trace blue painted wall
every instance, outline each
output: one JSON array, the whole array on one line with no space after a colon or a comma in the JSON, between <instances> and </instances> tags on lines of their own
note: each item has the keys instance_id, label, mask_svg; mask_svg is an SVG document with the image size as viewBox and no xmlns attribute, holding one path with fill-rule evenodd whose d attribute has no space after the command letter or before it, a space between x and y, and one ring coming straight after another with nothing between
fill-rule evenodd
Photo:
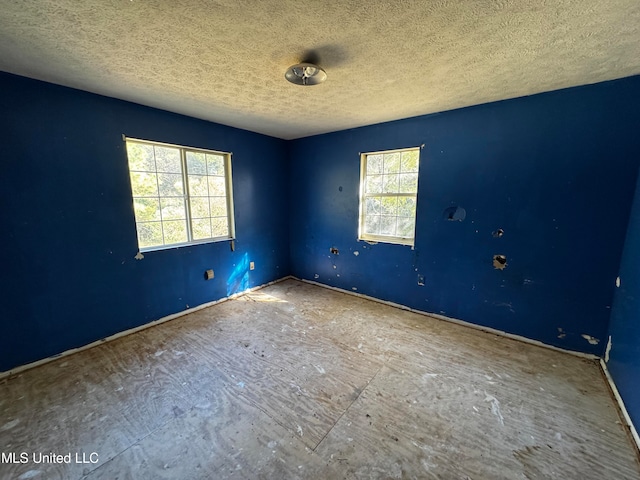
<instances>
[{"instance_id":1,"label":"blue painted wall","mask_svg":"<svg viewBox=\"0 0 640 480\"><path fill-rule=\"evenodd\" d=\"M0 72L0 134L2 141L0 188L1 262L0 343L0 372L39 359L292 273L304 278L536 339L560 347L602 355L606 340L614 290L635 186L640 147L640 115L635 107L640 93L640 76L287 142L277 139ZM232 152L237 241L234 253L226 242L147 253L142 261L133 260L137 246L123 135ZM359 152L422 145L416 247L357 242ZM625 376L637 377L637 338L629 333L634 303L618 291L612 333L626 339L614 340L611 369L625 388ZM454 204L466 208L467 216L463 223L443 220L443 211ZM503 272L492 268L493 254L506 254L509 264ZM208 282L202 277L205 269L214 268L217 278ZM500 227L506 232L501 239L490 235ZM628 239L625 259L635 254ZM247 272L248 261L256 261L256 271ZM599 344L588 343L583 334L599 339ZM418 285L418 275L424 276L425 286ZM339 248L339 255L330 254L330 247ZM633 267L626 259L621 271Z\"/></svg>"},{"instance_id":2,"label":"blue painted wall","mask_svg":"<svg viewBox=\"0 0 640 480\"><path fill-rule=\"evenodd\" d=\"M636 428L640 427L640 274L640 180L637 186L628 228L626 240L619 273L620 279L620 287L616 289L612 311L609 333L611 337L611 348L607 366L623 399Z\"/></svg>"},{"instance_id":3,"label":"blue painted wall","mask_svg":"<svg viewBox=\"0 0 640 480\"><path fill-rule=\"evenodd\" d=\"M2 150L0 157L0 289L2 293L0 305L0 371L31 362L224 296L239 289L259 285L289 274L287 191L287 146L285 141L0 72L0 131ZM235 253L226 242L146 253L144 260L136 261L137 243L126 156L122 134L139 138L233 152L232 166L237 240ZM215 280L204 281L204 270L214 268ZM256 270L248 272L248 261L255 261Z\"/></svg>"},{"instance_id":4,"label":"blue painted wall","mask_svg":"<svg viewBox=\"0 0 640 480\"><path fill-rule=\"evenodd\" d=\"M640 90L640 76L521 98L297 140L290 143L291 182L291 264L294 275L415 308L510 332L560 347L600 355L604 349L613 296L640 157L640 114L637 107ZM415 248L385 244L372 245L357 241L360 153L422 145ZM467 216L463 223L443 220L443 211L454 204L466 208ZM506 254L508 267L502 271L492 268L493 254ZM500 227L506 232L501 239L491 236ZM418 285L417 274L424 275L425 286ZM591 344L582 334L598 339L599 343ZM339 249L339 255L330 254L331 246Z\"/></svg>"}]
</instances>

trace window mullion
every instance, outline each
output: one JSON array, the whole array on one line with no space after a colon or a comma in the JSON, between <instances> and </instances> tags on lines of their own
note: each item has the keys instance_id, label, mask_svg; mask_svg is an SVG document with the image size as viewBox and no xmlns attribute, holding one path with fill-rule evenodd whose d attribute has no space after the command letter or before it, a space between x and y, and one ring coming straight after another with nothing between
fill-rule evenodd
<instances>
[{"instance_id":1,"label":"window mullion","mask_svg":"<svg viewBox=\"0 0 640 480\"><path fill-rule=\"evenodd\" d=\"M183 186L183 190L185 193L183 197L185 206L185 210L187 226L187 241L192 243L193 239L192 222L190 204L190 196L189 187L187 166L186 157L186 152L184 148L180 148L180 153L182 169Z\"/></svg>"},{"instance_id":2,"label":"window mullion","mask_svg":"<svg viewBox=\"0 0 640 480\"><path fill-rule=\"evenodd\" d=\"M364 196L368 198L371 197L415 197L417 193L405 193L407 192L399 193L376 193L370 192L368 193L364 193Z\"/></svg>"},{"instance_id":3,"label":"window mullion","mask_svg":"<svg viewBox=\"0 0 640 480\"><path fill-rule=\"evenodd\" d=\"M160 219L160 223L162 236L162 240L163 246L165 243L164 222L162 212L162 207L163 205L162 200L162 196L160 192L159 175L156 157L155 146L153 148L154 166L156 182L158 194L158 200Z\"/></svg>"}]
</instances>

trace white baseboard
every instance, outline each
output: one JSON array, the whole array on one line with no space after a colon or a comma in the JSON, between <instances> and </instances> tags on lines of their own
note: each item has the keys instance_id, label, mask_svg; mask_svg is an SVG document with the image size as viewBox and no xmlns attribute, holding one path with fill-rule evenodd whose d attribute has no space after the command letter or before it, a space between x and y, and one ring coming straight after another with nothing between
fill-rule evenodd
<instances>
[{"instance_id":1,"label":"white baseboard","mask_svg":"<svg viewBox=\"0 0 640 480\"><path fill-rule=\"evenodd\" d=\"M292 276L291 278L307 283L319 286L347 294L363 298L380 303L419 314L482 331L538 346L591 360L598 360L601 358L596 355L565 349L551 345L546 344L542 342L518 335L513 334L500 330L449 317L442 315L423 311L411 308L401 304L383 300L360 293L331 286L310 280L300 279Z\"/></svg>"},{"instance_id":2,"label":"white baseboard","mask_svg":"<svg viewBox=\"0 0 640 480\"><path fill-rule=\"evenodd\" d=\"M159 319L112 335L83 346L64 351L64 352L2 372L0 372L0 379L18 374L24 371L79 352L114 340L169 321L200 310L226 301L263 288L268 286L295 277L287 276L280 279L258 286L243 291L214 301L209 302L163 317Z\"/></svg>"},{"instance_id":3,"label":"white baseboard","mask_svg":"<svg viewBox=\"0 0 640 480\"><path fill-rule=\"evenodd\" d=\"M602 370L607 380L615 398L622 413L623 418L635 443L638 450L640 453L640 437L633 423L622 398L608 369L606 362L601 358L600 365Z\"/></svg>"}]
</instances>

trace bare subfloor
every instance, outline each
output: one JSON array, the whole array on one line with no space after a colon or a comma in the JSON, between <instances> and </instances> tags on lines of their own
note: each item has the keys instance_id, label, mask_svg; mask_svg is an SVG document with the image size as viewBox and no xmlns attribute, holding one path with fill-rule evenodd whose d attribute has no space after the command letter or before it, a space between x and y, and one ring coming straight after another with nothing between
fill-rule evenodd
<instances>
[{"instance_id":1,"label":"bare subfloor","mask_svg":"<svg viewBox=\"0 0 640 480\"><path fill-rule=\"evenodd\" d=\"M26 452L28 463L0 463L0 478L177 479L216 478L312 479L369 478L436 479L640 479L637 455L619 421L617 410L596 363L293 280L287 280L261 290L25 372L0 383L0 447L3 454ZM35 463L33 455L52 453L71 454L70 463Z\"/></svg>"}]
</instances>

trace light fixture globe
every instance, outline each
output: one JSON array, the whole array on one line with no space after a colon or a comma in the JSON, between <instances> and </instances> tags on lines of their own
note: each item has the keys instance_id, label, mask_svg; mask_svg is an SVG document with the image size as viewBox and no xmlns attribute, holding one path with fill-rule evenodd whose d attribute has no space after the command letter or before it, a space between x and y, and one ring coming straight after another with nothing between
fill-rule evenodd
<instances>
[{"instance_id":1,"label":"light fixture globe","mask_svg":"<svg viewBox=\"0 0 640 480\"><path fill-rule=\"evenodd\" d=\"M300 63L289 67L285 74L285 78L290 82L297 85L301 85L305 86L310 85L316 85L325 81L327 77L326 72L318 66L310 63Z\"/></svg>"}]
</instances>

